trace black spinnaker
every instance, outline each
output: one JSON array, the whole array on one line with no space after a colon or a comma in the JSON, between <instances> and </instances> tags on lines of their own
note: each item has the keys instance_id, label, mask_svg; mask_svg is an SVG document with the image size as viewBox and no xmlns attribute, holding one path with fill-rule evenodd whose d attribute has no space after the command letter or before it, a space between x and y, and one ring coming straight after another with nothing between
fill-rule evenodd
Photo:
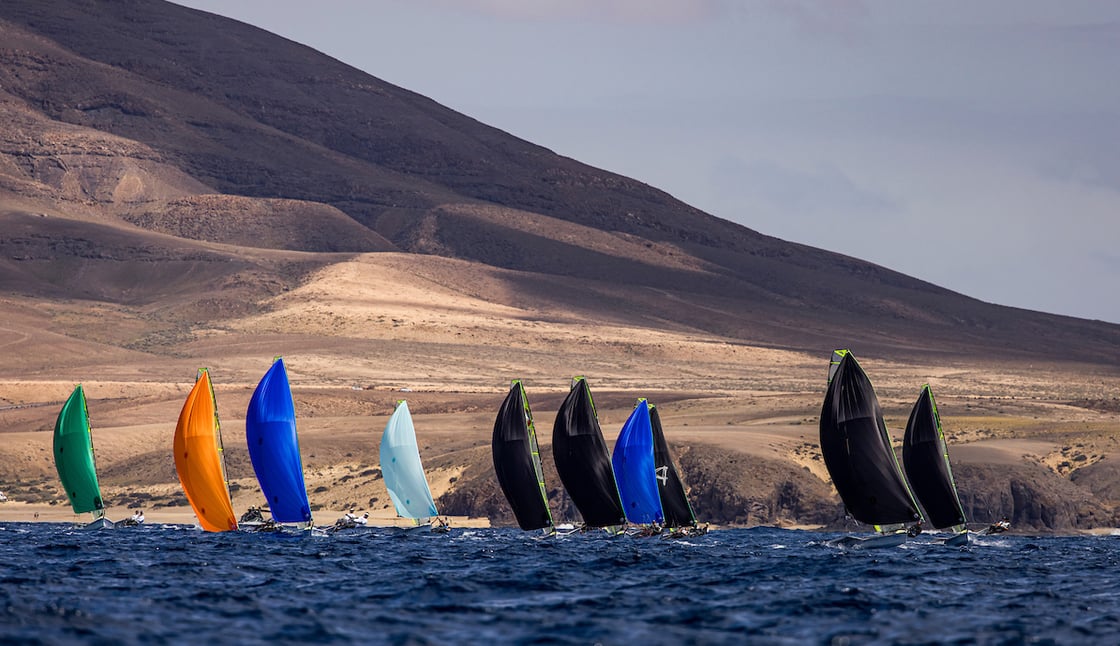
<instances>
[{"instance_id":1,"label":"black spinnaker","mask_svg":"<svg viewBox=\"0 0 1120 646\"><path fill-rule=\"evenodd\" d=\"M906 429L903 444L903 462L907 476L933 527L938 528L957 527L963 531L966 520L954 481L936 403L928 383L923 388L911 412Z\"/></svg>"},{"instance_id":2,"label":"black spinnaker","mask_svg":"<svg viewBox=\"0 0 1120 646\"><path fill-rule=\"evenodd\" d=\"M581 514L585 527L609 527L626 525L626 519L614 476L611 458L601 431L589 388L585 379L578 376L573 379L571 390L558 411L554 426L552 446L558 474L569 496Z\"/></svg>"},{"instance_id":3,"label":"black spinnaker","mask_svg":"<svg viewBox=\"0 0 1120 646\"><path fill-rule=\"evenodd\" d=\"M840 349L834 355L834 361L830 369L831 377L820 418L820 442L825 465L841 498L852 517L861 522L876 526L921 521L920 512L899 467L875 392L870 381L851 353Z\"/></svg>"},{"instance_id":4,"label":"black spinnaker","mask_svg":"<svg viewBox=\"0 0 1120 646\"><path fill-rule=\"evenodd\" d=\"M494 468L499 483L522 530L553 529L553 519L548 505L536 434L524 388L520 380L515 380L498 412L493 431L492 444Z\"/></svg>"},{"instance_id":5,"label":"black spinnaker","mask_svg":"<svg viewBox=\"0 0 1120 646\"><path fill-rule=\"evenodd\" d=\"M664 518L664 526L668 528L695 527L697 523L692 509L687 499L683 484L674 465L656 407L650 406L651 425L653 430L654 458L658 485Z\"/></svg>"}]
</instances>

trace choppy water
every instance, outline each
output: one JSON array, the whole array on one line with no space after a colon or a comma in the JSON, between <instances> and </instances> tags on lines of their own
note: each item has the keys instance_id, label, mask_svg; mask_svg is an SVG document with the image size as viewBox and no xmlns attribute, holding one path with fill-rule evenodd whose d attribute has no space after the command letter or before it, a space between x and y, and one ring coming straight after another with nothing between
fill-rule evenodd
<instances>
[{"instance_id":1,"label":"choppy water","mask_svg":"<svg viewBox=\"0 0 1120 646\"><path fill-rule=\"evenodd\" d=\"M382 528L361 534L304 537L261 534L207 534L174 525L88 532L56 524L0 524L0 641L15 643L292 643L357 642L390 643L536 642L625 644L640 643L982 643L1120 643L1120 537L986 537L966 549L947 548L923 538L902 547L848 552L822 543L838 535L773 529L726 530L683 541L591 535L546 539L506 529L454 529L449 536Z\"/></svg>"}]
</instances>

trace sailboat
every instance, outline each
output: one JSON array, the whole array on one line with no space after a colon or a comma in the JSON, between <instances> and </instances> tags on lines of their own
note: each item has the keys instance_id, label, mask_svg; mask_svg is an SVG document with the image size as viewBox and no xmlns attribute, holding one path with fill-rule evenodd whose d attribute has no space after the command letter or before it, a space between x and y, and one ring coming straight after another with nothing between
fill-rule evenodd
<instances>
[{"instance_id":1,"label":"sailboat","mask_svg":"<svg viewBox=\"0 0 1120 646\"><path fill-rule=\"evenodd\" d=\"M195 385L188 395L179 417L173 441L175 467L185 494L203 530L211 532L236 531L238 527L225 474L220 428L213 386L207 369L203 368L198 371Z\"/></svg>"},{"instance_id":2,"label":"sailboat","mask_svg":"<svg viewBox=\"0 0 1120 646\"><path fill-rule=\"evenodd\" d=\"M246 439L253 468L270 510L273 523L295 524L301 529L312 529L312 517L304 479L296 426L294 404L286 371L282 358L277 357L256 388L250 400L246 415Z\"/></svg>"},{"instance_id":3,"label":"sailboat","mask_svg":"<svg viewBox=\"0 0 1120 646\"><path fill-rule=\"evenodd\" d=\"M555 534L556 529L548 502L537 438L531 411L522 382L514 379L506 397L500 406L494 425L492 440L492 450L495 473L501 489L509 502L520 528L527 531L541 529L545 535Z\"/></svg>"},{"instance_id":4,"label":"sailboat","mask_svg":"<svg viewBox=\"0 0 1120 646\"><path fill-rule=\"evenodd\" d=\"M900 545L907 538L905 524L922 521L919 508L899 467L875 392L870 381L849 350L836 350L830 365L830 379L820 418L820 443L825 465L836 488L850 515L858 521L874 526L879 535L868 538L846 537L836 542L841 545L868 548Z\"/></svg>"},{"instance_id":5,"label":"sailboat","mask_svg":"<svg viewBox=\"0 0 1120 646\"><path fill-rule=\"evenodd\" d=\"M664 528L669 531L667 537L683 537L707 533L707 526L700 527L686 495L682 481L674 465L663 430L659 414L656 407L650 403L649 410L653 442L655 470L662 510L664 517Z\"/></svg>"},{"instance_id":6,"label":"sailboat","mask_svg":"<svg viewBox=\"0 0 1120 646\"><path fill-rule=\"evenodd\" d=\"M380 448L381 469L385 484L398 516L412 520L415 527L428 525L434 517L438 519L438 513L421 462L412 418L406 401L401 400L384 428ZM446 526L441 520L432 531L446 530Z\"/></svg>"},{"instance_id":7,"label":"sailboat","mask_svg":"<svg viewBox=\"0 0 1120 646\"><path fill-rule=\"evenodd\" d=\"M903 441L903 462L907 476L932 526L937 529L951 528L952 537L945 540L945 544L954 546L967 545L969 541L964 510L959 498L948 457L948 452L936 403L929 385L925 384L910 414Z\"/></svg>"},{"instance_id":8,"label":"sailboat","mask_svg":"<svg viewBox=\"0 0 1120 646\"><path fill-rule=\"evenodd\" d=\"M610 455L603 437L587 381L584 377L578 376L572 379L571 390L558 411L554 425L552 447L558 474L568 494L582 516L585 528L605 528L612 534L619 533L627 521L615 480Z\"/></svg>"},{"instance_id":9,"label":"sailboat","mask_svg":"<svg viewBox=\"0 0 1120 646\"><path fill-rule=\"evenodd\" d=\"M622 427L612 453L613 470L619 494L627 521L639 526L638 535L651 535L660 533L664 518L660 497L654 451L654 443L649 404L646 399L639 399L634 409Z\"/></svg>"},{"instance_id":10,"label":"sailboat","mask_svg":"<svg viewBox=\"0 0 1120 646\"><path fill-rule=\"evenodd\" d=\"M91 512L94 520L86 526L87 529L112 528L116 525L106 517L95 464L91 428L86 400L83 388L79 383L64 404L57 418L53 436L53 451L56 468L63 488L76 515Z\"/></svg>"}]
</instances>

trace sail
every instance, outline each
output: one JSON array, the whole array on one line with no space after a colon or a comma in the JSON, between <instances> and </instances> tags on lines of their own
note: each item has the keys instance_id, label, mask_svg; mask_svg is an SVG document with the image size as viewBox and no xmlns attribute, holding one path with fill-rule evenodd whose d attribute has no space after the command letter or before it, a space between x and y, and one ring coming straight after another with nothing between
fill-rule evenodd
<instances>
[{"instance_id":1,"label":"sail","mask_svg":"<svg viewBox=\"0 0 1120 646\"><path fill-rule=\"evenodd\" d=\"M381 469L385 484L398 515L405 518L422 519L438 515L424 472L419 453L413 422L406 401L401 401L387 423L383 433L380 448Z\"/></svg>"},{"instance_id":2,"label":"sail","mask_svg":"<svg viewBox=\"0 0 1120 646\"><path fill-rule=\"evenodd\" d=\"M665 526L671 528L694 526L697 524L693 511L687 499L683 484L674 466L656 406L650 405L649 409L654 447L654 459L660 498Z\"/></svg>"},{"instance_id":3,"label":"sail","mask_svg":"<svg viewBox=\"0 0 1120 646\"><path fill-rule=\"evenodd\" d=\"M843 349L838 349L833 351L832 357L830 361L828 376L828 383L831 383L835 374L838 369L843 357L849 354L849 350Z\"/></svg>"},{"instance_id":4,"label":"sail","mask_svg":"<svg viewBox=\"0 0 1120 646\"><path fill-rule=\"evenodd\" d=\"M515 380L497 414L492 437L492 448L494 467L498 481L522 530L550 528L554 525L547 498L537 439L531 412L521 380Z\"/></svg>"},{"instance_id":5,"label":"sail","mask_svg":"<svg viewBox=\"0 0 1120 646\"><path fill-rule=\"evenodd\" d=\"M173 441L175 466L185 494L193 509L204 531L218 532L238 529L225 477L221 451L220 428L212 384L207 369L201 369L180 413Z\"/></svg>"},{"instance_id":6,"label":"sail","mask_svg":"<svg viewBox=\"0 0 1120 646\"><path fill-rule=\"evenodd\" d=\"M903 444L903 462L907 476L933 527L942 528L965 525L966 519L953 478L946 445L935 400L927 383L923 388L911 412L906 429Z\"/></svg>"},{"instance_id":7,"label":"sail","mask_svg":"<svg viewBox=\"0 0 1120 646\"><path fill-rule=\"evenodd\" d=\"M624 525L626 521L614 476L610 456L598 421L588 385L584 377L575 377L569 394L558 411L553 430L553 452L558 474L569 496L581 514L587 527L606 527Z\"/></svg>"},{"instance_id":8,"label":"sail","mask_svg":"<svg viewBox=\"0 0 1120 646\"><path fill-rule=\"evenodd\" d=\"M56 422L53 439L53 449L55 464L64 490L75 513L100 512L104 507L95 466L90 423L84 390L79 383L62 407Z\"/></svg>"},{"instance_id":9,"label":"sail","mask_svg":"<svg viewBox=\"0 0 1120 646\"><path fill-rule=\"evenodd\" d=\"M827 391L820 419L820 442L825 465L844 504L855 519L868 524L877 525L911 522L921 519L919 511L896 459L877 398L871 383L851 352L845 352L839 362Z\"/></svg>"},{"instance_id":10,"label":"sail","mask_svg":"<svg viewBox=\"0 0 1120 646\"><path fill-rule=\"evenodd\" d=\"M246 438L252 464L274 520L281 523L310 523L312 518L306 490L296 428L294 405L283 360L278 357L259 383L251 398L246 415Z\"/></svg>"},{"instance_id":11,"label":"sail","mask_svg":"<svg viewBox=\"0 0 1120 646\"><path fill-rule=\"evenodd\" d=\"M641 398L621 429L612 454L612 463L618 489L627 520L635 524L660 524L664 521L654 456L654 446L650 410L647 400Z\"/></svg>"}]
</instances>

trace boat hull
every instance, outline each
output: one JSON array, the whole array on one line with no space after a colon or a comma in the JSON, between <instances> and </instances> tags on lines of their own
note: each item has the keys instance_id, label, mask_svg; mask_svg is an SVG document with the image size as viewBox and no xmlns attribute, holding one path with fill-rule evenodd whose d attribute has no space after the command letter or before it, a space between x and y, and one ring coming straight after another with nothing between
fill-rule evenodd
<instances>
[{"instance_id":1,"label":"boat hull","mask_svg":"<svg viewBox=\"0 0 1120 646\"><path fill-rule=\"evenodd\" d=\"M678 539L698 537L706 535L709 530L708 525L697 525L693 526L689 526L670 528L667 527L661 534L661 538L666 539Z\"/></svg>"},{"instance_id":2,"label":"boat hull","mask_svg":"<svg viewBox=\"0 0 1120 646\"><path fill-rule=\"evenodd\" d=\"M968 532L962 532L943 540L942 543L947 546L956 547L966 546L970 544L971 538Z\"/></svg>"},{"instance_id":3,"label":"boat hull","mask_svg":"<svg viewBox=\"0 0 1120 646\"><path fill-rule=\"evenodd\" d=\"M83 529L90 530L110 529L114 529L118 527L118 525L112 521L104 517L95 520L83 526Z\"/></svg>"},{"instance_id":4,"label":"boat hull","mask_svg":"<svg viewBox=\"0 0 1120 646\"><path fill-rule=\"evenodd\" d=\"M272 521L266 521L264 522L240 523L237 531L243 533L271 533L300 536L309 535L315 530L321 529L307 524L297 523L280 523Z\"/></svg>"},{"instance_id":5,"label":"boat hull","mask_svg":"<svg viewBox=\"0 0 1120 646\"><path fill-rule=\"evenodd\" d=\"M845 536L828 542L829 545L843 548L864 550L897 547L903 544L907 539L907 535L903 532L868 536Z\"/></svg>"}]
</instances>

